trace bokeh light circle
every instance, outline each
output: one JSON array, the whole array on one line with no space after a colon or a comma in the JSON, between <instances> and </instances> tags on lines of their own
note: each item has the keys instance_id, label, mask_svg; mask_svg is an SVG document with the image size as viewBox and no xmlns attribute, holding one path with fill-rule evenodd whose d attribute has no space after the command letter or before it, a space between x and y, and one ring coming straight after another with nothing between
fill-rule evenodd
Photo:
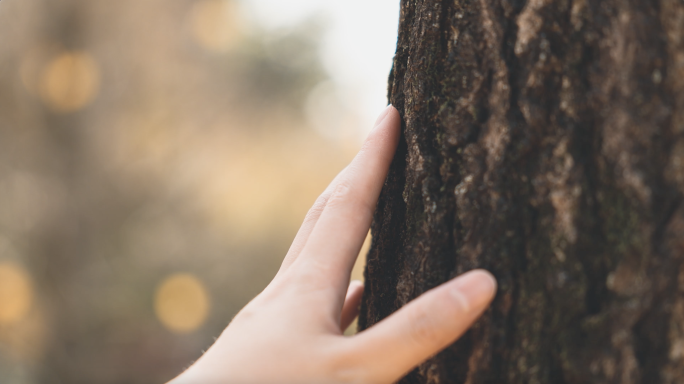
<instances>
[{"instance_id":1,"label":"bokeh light circle","mask_svg":"<svg viewBox=\"0 0 684 384\"><path fill-rule=\"evenodd\" d=\"M29 312L33 301L33 290L30 277L24 269L17 265L9 263L0 263L0 325L12 325L24 319Z\"/></svg>"},{"instance_id":2,"label":"bokeh light circle","mask_svg":"<svg viewBox=\"0 0 684 384\"><path fill-rule=\"evenodd\" d=\"M171 331L177 333L189 333L196 330L204 324L208 315L210 308L210 300L207 290L202 282L198 278L193 275L185 273L180 273L169 276L162 281L157 288L154 301L154 306L157 317L164 326Z\"/></svg>"},{"instance_id":3,"label":"bokeh light circle","mask_svg":"<svg viewBox=\"0 0 684 384\"><path fill-rule=\"evenodd\" d=\"M100 80L100 71L97 63L91 55L86 52L63 52L51 60L44 68L41 78L40 95L44 102L55 111L64 113L73 112L83 108L91 102L99 92Z\"/></svg>"},{"instance_id":4,"label":"bokeh light circle","mask_svg":"<svg viewBox=\"0 0 684 384\"><path fill-rule=\"evenodd\" d=\"M198 44L209 51L218 52L225 52L235 45L239 41L240 33L240 29L238 23L238 11L236 2L228 0L203 0L195 3L190 13L192 34Z\"/></svg>"}]
</instances>

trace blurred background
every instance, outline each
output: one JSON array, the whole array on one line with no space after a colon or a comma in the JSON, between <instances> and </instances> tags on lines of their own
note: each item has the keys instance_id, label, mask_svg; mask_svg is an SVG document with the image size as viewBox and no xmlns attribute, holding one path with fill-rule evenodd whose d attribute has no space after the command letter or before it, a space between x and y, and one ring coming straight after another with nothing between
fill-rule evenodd
<instances>
[{"instance_id":1,"label":"blurred background","mask_svg":"<svg viewBox=\"0 0 684 384\"><path fill-rule=\"evenodd\" d=\"M0 283L0 384L64 383L165 383L200 356L236 313L273 278L310 204L353 156L386 102L386 81L395 47L399 0L1 0L0 5ZM356 278L361 276L362 260L355 269Z\"/></svg>"}]
</instances>

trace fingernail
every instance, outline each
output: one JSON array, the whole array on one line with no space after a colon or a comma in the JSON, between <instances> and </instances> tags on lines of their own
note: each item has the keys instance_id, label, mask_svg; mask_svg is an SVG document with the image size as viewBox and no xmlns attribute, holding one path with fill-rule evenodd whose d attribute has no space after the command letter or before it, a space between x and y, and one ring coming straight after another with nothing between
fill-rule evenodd
<instances>
[{"instance_id":1,"label":"fingernail","mask_svg":"<svg viewBox=\"0 0 684 384\"><path fill-rule=\"evenodd\" d=\"M393 107L391 104L385 108L376 121L374 126L373 129L374 130L379 126L380 126L382 122L386 119L390 112Z\"/></svg>"},{"instance_id":2,"label":"fingernail","mask_svg":"<svg viewBox=\"0 0 684 384\"><path fill-rule=\"evenodd\" d=\"M454 280L454 286L451 291L454 296L463 304L464 310L468 312L476 310L479 310L490 302L496 293L497 285L495 278L489 272L482 270L477 270L466 273Z\"/></svg>"}]
</instances>

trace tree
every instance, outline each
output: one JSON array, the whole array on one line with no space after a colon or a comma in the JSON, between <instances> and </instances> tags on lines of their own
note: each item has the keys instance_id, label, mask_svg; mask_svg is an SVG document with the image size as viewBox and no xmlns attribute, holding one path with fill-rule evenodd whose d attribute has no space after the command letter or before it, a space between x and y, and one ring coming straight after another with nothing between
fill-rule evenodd
<instances>
[{"instance_id":1,"label":"tree","mask_svg":"<svg viewBox=\"0 0 684 384\"><path fill-rule=\"evenodd\" d=\"M457 342L410 373L401 383L622 383L684 383L684 208L681 203L684 183L684 3L676 0L527 0L402 0L398 46L389 83L389 98L403 116L403 137L382 193L372 226L373 240L366 268L366 291L359 322L360 330L371 326L423 292L467 270L481 266L493 272L501 284L496 300L480 321Z\"/></svg>"}]
</instances>

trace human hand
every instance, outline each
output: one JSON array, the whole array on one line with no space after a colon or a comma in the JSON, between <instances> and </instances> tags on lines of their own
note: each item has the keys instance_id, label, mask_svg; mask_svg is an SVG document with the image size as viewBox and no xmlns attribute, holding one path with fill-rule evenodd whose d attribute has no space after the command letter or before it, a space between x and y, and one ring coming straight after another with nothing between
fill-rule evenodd
<instances>
[{"instance_id":1,"label":"human hand","mask_svg":"<svg viewBox=\"0 0 684 384\"><path fill-rule=\"evenodd\" d=\"M205 383L256 384L279 383L305 384L342 383L394 383L417 365L455 341L481 314L491 301L496 291L496 282L489 272L478 270L467 273L425 293L376 325L352 337L344 337L343 332L358 314L363 288L362 283L354 282L348 286L352 268L371 223L373 213L399 138L400 117L396 109L390 106L382 114L359 153L348 167L338 175L310 209L278 273L270 284L236 316L211 348L192 367L168 384Z\"/></svg>"}]
</instances>

